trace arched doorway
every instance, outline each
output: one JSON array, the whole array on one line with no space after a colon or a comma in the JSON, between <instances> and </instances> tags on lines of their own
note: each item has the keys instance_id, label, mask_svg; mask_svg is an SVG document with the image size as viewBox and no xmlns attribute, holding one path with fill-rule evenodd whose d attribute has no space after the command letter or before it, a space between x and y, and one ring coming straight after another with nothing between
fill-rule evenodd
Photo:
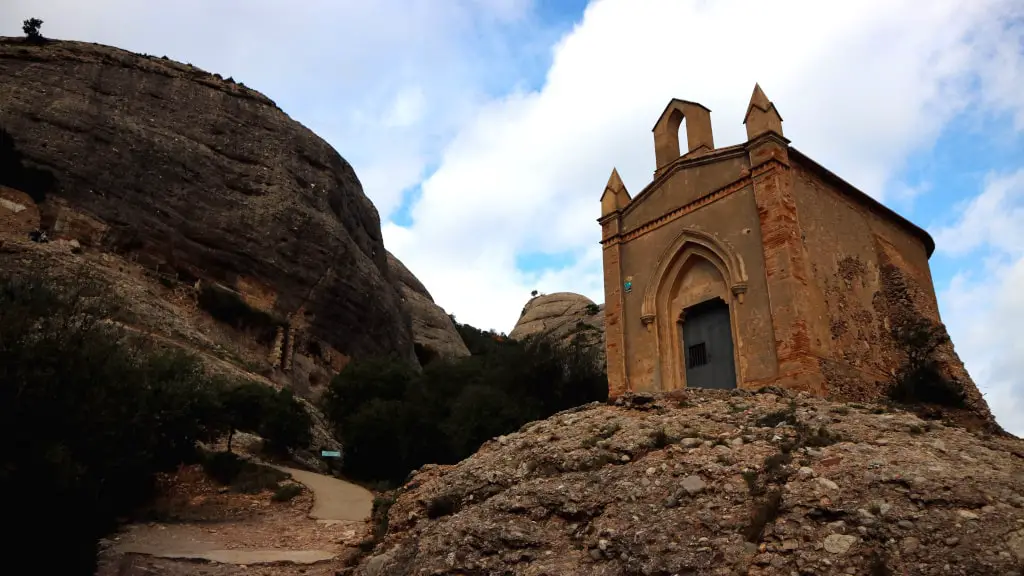
<instances>
[{"instance_id":1,"label":"arched doorway","mask_svg":"<svg viewBox=\"0 0 1024 576\"><path fill-rule=\"evenodd\" d=\"M742 305L747 280L742 259L728 246L709 233L685 228L663 252L645 290L641 319L652 333L657 357L650 368L655 390L670 390L690 386L707 386L707 382L718 388L736 388L743 377L740 359L743 347L737 336L737 307ZM697 375L698 385L688 382L687 372L690 350L684 342L686 322L694 320L689 339L695 345L704 342L704 352L712 345L716 364L703 372L713 372L707 378ZM694 361L701 361L701 347L693 349ZM719 368L718 361L731 364L731 369Z\"/></svg>"},{"instance_id":2,"label":"arched doorway","mask_svg":"<svg viewBox=\"0 0 1024 576\"><path fill-rule=\"evenodd\" d=\"M685 308L679 318L685 376L686 387L725 389L736 388L736 378L730 314L728 304L719 297Z\"/></svg>"}]
</instances>

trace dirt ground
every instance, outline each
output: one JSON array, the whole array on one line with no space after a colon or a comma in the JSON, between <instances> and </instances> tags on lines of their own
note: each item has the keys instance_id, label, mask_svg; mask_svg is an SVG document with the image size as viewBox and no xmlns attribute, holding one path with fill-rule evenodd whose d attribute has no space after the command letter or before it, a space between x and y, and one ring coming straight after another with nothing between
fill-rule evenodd
<instances>
[{"instance_id":1,"label":"dirt ground","mask_svg":"<svg viewBox=\"0 0 1024 576\"><path fill-rule=\"evenodd\" d=\"M353 552L366 533L367 523L314 520L308 515L313 503L313 494L307 489L288 502L273 502L270 490L254 494L241 494L223 488L207 478L199 466L189 466L161 478L162 495L144 515L151 521L130 524L101 543L100 566L96 576L189 575L226 575L233 574L264 575L276 574L333 575L342 567L342 559ZM201 553L215 551L319 551L337 555L334 559L311 564L279 563L247 565L155 557L152 553Z\"/></svg>"}]
</instances>

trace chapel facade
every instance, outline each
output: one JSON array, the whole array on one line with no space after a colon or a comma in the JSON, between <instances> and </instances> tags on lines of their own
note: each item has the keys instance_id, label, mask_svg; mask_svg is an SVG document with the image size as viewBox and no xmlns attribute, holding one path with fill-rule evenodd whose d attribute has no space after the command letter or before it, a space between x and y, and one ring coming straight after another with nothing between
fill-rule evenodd
<instances>
[{"instance_id":1,"label":"chapel facade","mask_svg":"<svg viewBox=\"0 0 1024 576\"><path fill-rule=\"evenodd\" d=\"M653 128L656 165L653 181L632 197L614 169L600 200L605 291L607 369L610 395L691 387L752 389L772 385L819 395L877 399L903 359L892 336L892 326L912 316L940 322L929 265L934 242L928 233L840 178L792 146L784 134L781 115L759 86L755 86L744 119L748 141L716 149L709 109L698 103L672 99ZM974 400L985 404L950 345L944 352L943 364L948 373L964 382ZM686 150L680 151L679 133L685 132Z\"/></svg>"}]
</instances>

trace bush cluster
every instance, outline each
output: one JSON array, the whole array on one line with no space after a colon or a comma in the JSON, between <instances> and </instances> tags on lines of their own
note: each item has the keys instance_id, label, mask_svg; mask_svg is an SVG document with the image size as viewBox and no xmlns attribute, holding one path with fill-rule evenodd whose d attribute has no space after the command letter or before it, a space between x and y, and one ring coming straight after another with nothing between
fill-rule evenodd
<instances>
[{"instance_id":1,"label":"bush cluster","mask_svg":"<svg viewBox=\"0 0 1024 576\"><path fill-rule=\"evenodd\" d=\"M892 330L892 337L905 358L888 387L888 395L891 400L905 404L925 403L951 407L963 408L966 404L966 395L963 385L945 374L939 361L939 349L949 343L949 336L942 325L921 317L914 317L895 326Z\"/></svg>"},{"instance_id":2,"label":"bush cluster","mask_svg":"<svg viewBox=\"0 0 1024 576\"><path fill-rule=\"evenodd\" d=\"M40 19L36 18L31 18L23 21L22 30L29 42L40 43L46 40L42 35L40 29L44 22Z\"/></svg>"},{"instance_id":3,"label":"bush cluster","mask_svg":"<svg viewBox=\"0 0 1024 576\"><path fill-rule=\"evenodd\" d=\"M8 495L5 511L9 523L17 528L3 542L13 550L29 549L43 539L62 551L48 567L55 573L92 574L95 570L98 539L114 529L118 521L154 497L155 473L172 470L182 464L198 462L197 441L212 441L232 429L256 428L277 448L308 439L309 417L289 394L265 389L255 418L235 401L254 385L238 385L206 374L200 361L180 351L160 351L122 329L112 318L122 317L104 286L84 284L71 289L57 288L38 278L0 278L0 436L5 442L0 470L0 493Z\"/></svg>"},{"instance_id":4,"label":"bush cluster","mask_svg":"<svg viewBox=\"0 0 1024 576\"><path fill-rule=\"evenodd\" d=\"M220 393L222 412L229 435L227 449L231 451L232 436L236 430L258 434L265 440L265 448L272 453L283 454L290 448L308 445L311 440L311 417L289 389L276 390L258 383L248 382L224 388Z\"/></svg>"},{"instance_id":5,"label":"bush cluster","mask_svg":"<svg viewBox=\"0 0 1024 576\"><path fill-rule=\"evenodd\" d=\"M518 342L459 323L455 324L473 356L453 361L437 360L420 371L398 359L382 358L351 362L331 383L323 398L323 410L346 449L345 471L355 479L399 483L412 471L427 463L455 463L474 453L485 440L514 431L526 423L587 402L607 399L607 378L594 359L590 348L576 343L563 346L542 339Z\"/></svg>"},{"instance_id":6,"label":"bush cluster","mask_svg":"<svg viewBox=\"0 0 1024 576\"><path fill-rule=\"evenodd\" d=\"M113 314L101 288L88 286L65 292L55 290L38 280L4 280L0 282L0 438L5 438L4 463L0 468L0 489L13 509L12 525L19 526L4 543L25 550L44 538L62 550L59 559L67 573L92 573L96 558L97 539L115 528L115 520L152 497L154 474L196 460L195 441L212 439L221 431L215 382L206 376L197 360L179 353L148 351L107 320Z\"/></svg>"}]
</instances>

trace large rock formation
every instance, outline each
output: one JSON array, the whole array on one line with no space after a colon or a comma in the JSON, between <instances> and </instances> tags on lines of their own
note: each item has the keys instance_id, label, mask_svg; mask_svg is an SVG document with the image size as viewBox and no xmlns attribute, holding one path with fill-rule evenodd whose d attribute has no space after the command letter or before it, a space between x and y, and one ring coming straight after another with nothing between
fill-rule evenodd
<instances>
[{"instance_id":1,"label":"large rock formation","mask_svg":"<svg viewBox=\"0 0 1024 576\"><path fill-rule=\"evenodd\" d=\"M567 292L559 292L534 297L524 307L520 318L509 335L512 339L521 340L531 337L542 337L565 343L579 337L583 343L593 350L602 366L605 362L605 326L604 305L598 305L583 295Z\"/></svg>"},{"instance_id":2,"label":"large rock formation","mask_svg":"<svg viewBox=\"0 0 1024 576\"><path fill-rule=\"evenodd\" d=\"M985 434L877 406L842 404L767 388L759 393L685 390L661 396L625 396L614 405L592 404L526 425L520 431L488 442L472 457L454 466L427 466L411 477L389 510L380 509L377 520L387 533L350 574L408 576L416 574L628 575L957 574L1022 574L1024 559L1024 441L1009 436Z\"/></svg>"},{"instance_id":3,"label":"large rock formation","mask_svg":"<svg viewBox=\"0 0 1024 576\"><path fill-rule=\"evenodd\" d=\"M180 63L93 44L70 42L26 43L19 39L0 38L0 128L4 128L2 166L21 164L20 175L7 168L0 184L20 188L37 202L43 228L53 236L66 236L91 249L109 253L157 274L167 282L200 287L200 304L230 308L241 300L257 313L243 313L246 332L266 347L278 347L275 363L289 369L295 353L336 369L350 356L396 353L413 359L412 336L396 290L389 279L377 210L363 192L352 167L322 139L286 115L268 98L231 80ZM311 361L303 365L302 376L323 378Z\"/></svg>"},{"instance_id":4,"label":"large rock formation","mask_svg":"<svg viewBox=\"0 0 1024 576\"><path fill-rule=\"evenodd\" d=\"M417 356L423 365L437 358L450 359L469 356L469 351L456 329L450 317L441 307L436 304L426 288L401 261L388 252L387 259L390 276L399 289L403 305L411 320L413 338Z\"/></svg>"}]
</instances>

